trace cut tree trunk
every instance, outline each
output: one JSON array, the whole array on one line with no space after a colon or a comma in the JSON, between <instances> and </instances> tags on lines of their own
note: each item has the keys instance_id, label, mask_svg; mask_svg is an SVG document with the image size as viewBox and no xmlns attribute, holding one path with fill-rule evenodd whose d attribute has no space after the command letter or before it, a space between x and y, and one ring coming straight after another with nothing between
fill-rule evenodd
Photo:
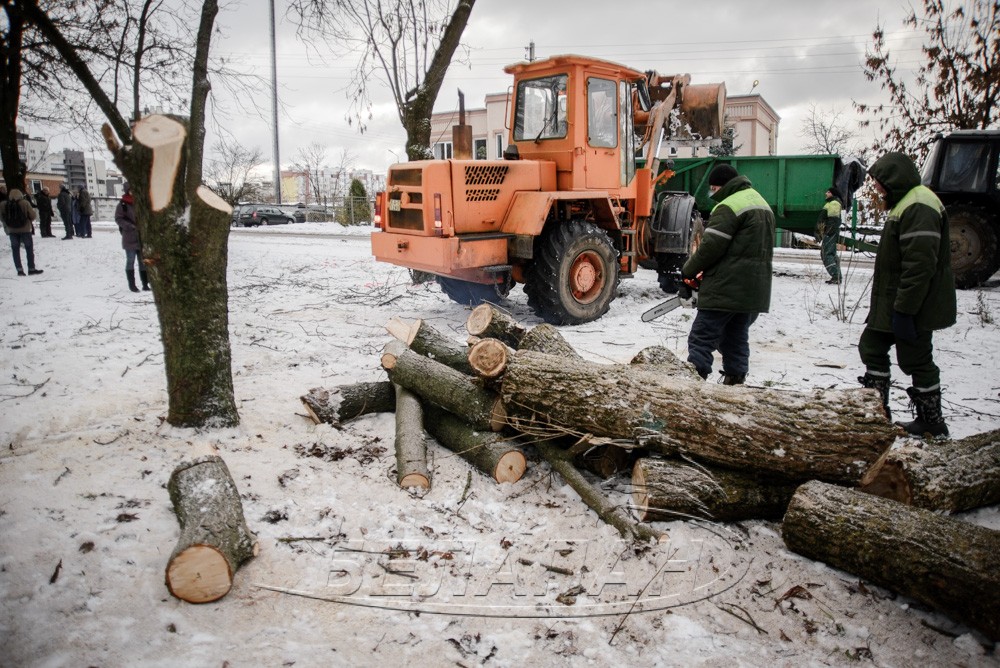
<instances>
[{"instance_id":1,"label":"cut tree trunk","mask_svg":"<svg viewBox=\"0 0 1000 668\"><path fill-rule=\"evenodd\" d=\"M801 486L792 498L783 521L782 532L786 544L791 550L861 577L926 604L982 632L993 641L1000 640L1000 532L907 506L894 501L813 480Z\"/></svg>"},{"instance_id":2,"label":"cut tree trunk","mask_svg":"<svg viewBox=\"0 0 1000 668\"><path fill-rule=\"evenodd\" d=\"M427 457L426 436L423 425L423 411L419 398L408 390L396 385L395 390L396 397L395 426L395 448L397 464L397 482L402 488L414 487L429 490L431 477L427 465Z\"/></svg>"},{"instance_id":3,"label":"cut tree trunk","mask_svg":"<svg viewBox=\"0 0 1000 668\"><path fill-rule=\"evenodd\" d=\"M632 474L633 500L638 517L643 521L697 518L719 521L736 521L748 519L776 519L782 516L796 488L796 483L779 484L763 482L751 475L723 469L709 469L661 459L643 458L636 462Z\"/></svg>"},{"instance_id":4,"label":"cut tree trunk","mask_svg":"<svg viewBox=\"0 0 1000 668\"><path fill-rule=\"evenodd\" d=\"M628 470L633 464L635 457L633 451L614 445L597 445L574 457L574 462L580 466L602 478L607 479L620 472Z\"/></svg>"},{"instance_id":5,"label":"cut tree trunk","mask_svg":"<svg viewBox=\"0 0 1000 668\"><path fill-rule=\"evenodd\" d=\"M166 585L173 596L192 603L202 603L217 600L231 589L234 574L241 564L256 554L257 547L256 540L247 527L238 490L224 461L218 455L209 455L182 463L173 472L168 483L168 490L181 530L180 537L166 567Z\"/></svg>"},{"instance_id":6,"label":"cut tree trunk","mask_svg":"<svg viewBox=\"0 0 1000 668\"><path fill-rule=\"evenodd\" d=\"M425 405L425 426L430 433L441 445L466 460L481 472L499 482L516 482L522 478L527 466L527 461L518 439L488 431L479 431L458 417L433 405Z\"/></svg>"},{"instance_id":7,"label":"cut tree trunk","mask_svg":"<svg viewBox=\"0 0 1000 668\"><path fill-rule=\"evenodd\" d=\"M467 319L466 326L470 335L482 338L495 338L515 349L519 347L520 341L526 332L525 328L508 315L489 304L483 304L474 308Z\"/></svg>"},{"instance_id":8,"label":"cut tree trunk","mask_svg":"<svg viewBox=\"0 0 1000 668\"><path fill-rule=\"evenodd\" d=\"M1000 503L1000 429L961 439L944 442L907 440L886 452L861 479L862 491L930 510L958 512Z\"/></svg>"},{"instance_id":9,"label":"cut tree trunk","mask_svg":"<svg viewBox=\"0 0 1000 668\"><path fill-rule=\"evenodd\" d=\"M300 398L310 417L316 424L326 423L336 426L365 414L380 412L391 412L395 410L395 393L391 382L387 381L365 382L342 385L332 389L314 388Z\"/></svg>"},{"instance_id":10,"label":"cut tree trunk","mask_svg":"<svg viewBox=\"0 0 1000 668\"><path fill-rule=\"evenodd\" d=\"M468 352L468 364L477 376L490 380L500 377L504 372L510 357L513 351L498 339L486 338L475 343Z\"/></svg>"},{"instance_id":11,"label":"cut tree trunk","mask_svg":"<svg viewBox=\"0 0 1000 668\"><path fill-rule=\"evenodd\" d=\"M416 320L413 324L408 324L397 318L393 318L386 326L387 331L419 354L433 359L461 372L471 375L475 373L468 360L469 348L452 340L423 320Z\"/></svg>"},{"instance_id":12,"label":"cut tree trunk","mask_svg":"<svg viewBox=\"0 0 1000 668\"><path fill-rule=\"evenodd\" d=\"M398 341L391 341L385 348L381 359L382 365L388 373L391 381L408 389L427 401L458 415L478 429L500 431L506 424L506 415L502 404L496 394L488 391L477 385L473 378L443 364L417 354Z\"/></svg>"},{"instance_id":13,"label":"cut tree trunk","mask_svg":"<svg viewBox=\"0 0 1000 668\"><path fill-rule=\"evenodd\" d=\"M650 346L638 352L629 363L635 365L649 365L659 368L665 373L674 374L700 381L702 380L693 365L680 359L670 350L662 346Z\"/></svg>"},{"instance_id":14,"label":"cut tree trunk","mask_svg":"<svg viewBox=\"0 0 1000 668\"><path fill-rule=\"evenodd\" d=\"M877 394L861 390L835 390L798 392L713 384L656 372L656 368L642 365L605 365L519 350L506 369L501 394L512 425L530 424L535 431L548 424L554 434L560 431L633 441L667 455L683 454L722 466L757 473L778 481L821 479L855 485L873 462L891 445L899 430L886 420Z\"/></svg>"},{"instance_id":15,"label":"cut tree trunk","mask_svg":"<svg viewBox=\"0 0 1000 668\"><path fill-rule=\"evenodd\" d=\"M581 498L603 521L617 529L624 538L632 540L649 541L659 541L666 535L646 525L633 520L622 506L614 504L602 491L590 483L572 463L570 454L564 449L550 441L542 441L534 443L540 454L561 477L574 489Z\"/></svg>"},{"instance_id":16,"label":"cut tree trunk","mask_svg":"<svg viewBox=\"0 0 1000 668\"><path fill-rule=\"evenodd\" d=\"M563 337L555 326L546 323L535 326L524 334L518 346L518 350L529 350L578 359L583 359Z\"/></svg>"}]
</instances>

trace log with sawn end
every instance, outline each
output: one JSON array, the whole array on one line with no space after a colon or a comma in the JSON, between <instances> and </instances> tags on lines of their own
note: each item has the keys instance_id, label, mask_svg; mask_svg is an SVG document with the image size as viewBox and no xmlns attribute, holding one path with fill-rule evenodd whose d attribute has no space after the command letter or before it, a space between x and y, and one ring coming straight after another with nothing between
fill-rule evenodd
<instances>
[{"instance_id":1,"label":"log with sawn end","mask_svg":"<svg viewBox=\"0 0 1000 668\"><path fill-rule=\"evenodd\" d=\"M431 478L427 463L426 436L423 425L423 409L418 397L399 385L395 385L396 401L395 424L395 446L397 469L397 482L401 488L415 487L429 490Z\"/></svg>"},{"instance_id":2,"label":"log with sawn end","mask_svg":"<svg viewBox=\"0 0 1000 668\"><path fill-rule=\"evenodd\" d=\"M787 546L794 552L858 576L928 605L982 632L993 641L1000 640L1000 532L859 491L815 481L801 485L793 496L782 523L782 535Z\"/></svg>"},{"instance_id":3,"label":"log with sawn end","mask_svg":"<svg viewBox=\"0 0 1000 668\"><path fill-rule=\"evenodd\" d=\"M487 380L492 380L500 377L504 373L509 359L513 351L501 341L491 338L485 338L476 342L468 351L468 364L476 375Z\"/></svg>"},{"instance_id":4,"label":"log with sawn end","mask_svg":"<svg viewBox=\"0 0 1000 668\"><path fill-rule=\"evenodd\" d=\"M326 423L336 426L365 414L380 412L392 412L395 408L395 392L391 382L386 381L347 384L330 389L318 387L310 389L308 393L300 398L310 417L317 424Z\"/></svg>"},{"instance_id":5,"label":"log with sawn end","mask_svg":"<svg viewBox=\"0 0 1000 668\"><path fill-rule=\"evenodd\" d=\"M547 323L543 323L536 326L527 331L520 340L517 350L531 350L556 355L560 355L570 358L583 359L564 338L556 327Z\"/></svg>"},{"instance_id":6,"label":"log with sawn end","mask_svg":"<svg viewBox=\"0 0 1000 668\"><path fill-rule=\"evenodd\" d=\"M181 463L171 474L167 487L181 530L178 542L168 561L166 572L166 585L173 596L190 603L202 603L214 601L224 596L232 588L233 577L240 565L258 552L256 540L247 527L238 490L224 461L218 455L208 455Z\"/></svg>"},{"instance_id":7,"label":"log with sawn end","mask_svg":"<svg viewBox=\"0 0 1000 668\"><path fill-rule=\"evenodd\" d=\"M891 445L899 430L885 419L877 392L866 390L779 391L766 388L717 385L666 374L644 365L616 365L600 364L528 351L518 351L508 366L502 386L502 396L511 424L550 425L553 432L561 430L635 442L670 456L682 454L721 466L759 473L776 480L820 479L855 485L873 462Z\"/></svg>"},{"instance_id":8,"label":"log with sawn end","mask_svg":"<svg viewBox=\"0 0 1000 668\"><path fill-rule=\"evenodd\" d=\"M470 365L468 359L469 348L451 339L422 319L409 324L398 318L393 318L385 326L387 331L419 354L431 358L463 373L472 375L476 372Z\"/></svg>"},{"instance_id":9,"label":"log with sawn end","mask_svg":"<svg viewBox=\"0 0 1000 668\"><path fill-rule=\"evenodd\" d=\"M481 304L473 309L466 322L466 328L470 335L482 338L495 338L515 349L519 347L520 341L527 330L510 316L489 304Z\"/></svg>"},{"instance_id":10,"label":"log with sawn end","mask_svg":"<svg viewBox=\"0 0 1000 668\"><path fill-rule=\"evenodd\" d=\"M521 448L521 442L515 437L505 436L495 432L477 430L460 418L429 403L425 408L425 428L441 445L466 460L481 472L499 482L517 482L523 475L527 466L527 460Z\"/></svg>"},{"instance_id":11,"label":"log with sawn end","mask_svg":"<svg viewBox=\"0 0 1000 668\"><path fill-rule=\"evenodd\" d=\"M710 469L681 462L651 458L641 458L634 465L632 477L634 511L642 521L687 519L694 518L721 521L736 521L748 519L775 519L781 517L797 487L797 483L772 483L737 471L714 468Z\"/></svg>"},{"instance_id":12,"label":"log with sawn end","mask_svg":"<svg viewBox=\"0 0 1000 668\"><path fill-rule=\"evenodd\" d=\"M914 439L902 441L884 454L861 479L861 490L925 509L958 512L1000 503L1000 429L949 441L918 441Z\"/></svg>"},{"instance_id":13,"label":"log with sawn end","mask_svg":"<svg viewBox=\"0 0 1000 668\"><path fill-rule=\"evenodd\" d=\"M443 364L417 354L396 339L386 345L381 358L381 362L391 381L408 389L424 399L461 417L477 429L500 431L506 424L506 414L498 395L479 386L473 378Z\"/></svg>"}]
</instances>

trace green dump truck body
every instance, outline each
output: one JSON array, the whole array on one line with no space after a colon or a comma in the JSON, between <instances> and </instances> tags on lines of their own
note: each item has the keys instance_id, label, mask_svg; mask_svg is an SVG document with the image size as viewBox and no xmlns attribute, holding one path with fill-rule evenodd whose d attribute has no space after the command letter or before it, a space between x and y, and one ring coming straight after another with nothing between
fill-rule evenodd
<instances>
[{"instance_id":1,"label":"green dump truck body","mask_svg":"<svg viewBox=\"0 0 1000 668\"><path fill-rule=\"evenodd\" d=\"M696 199L696 206L706 217L716 203L708 197L708 174L717 163L730 163L740 174L748 177L757 191L761 194L775 211L777 227L812 234L820 211L825 203L825 191L832 185L837 184L842 192L853 192L849 179L858 185L863 178L863 167L847 170L839 155L797 155L793 156L780 156L676 158L661 164L661 172L669 167L675 172L674 176L658 187L658 190L690 192Z\"/></svg>"}]
</instances>

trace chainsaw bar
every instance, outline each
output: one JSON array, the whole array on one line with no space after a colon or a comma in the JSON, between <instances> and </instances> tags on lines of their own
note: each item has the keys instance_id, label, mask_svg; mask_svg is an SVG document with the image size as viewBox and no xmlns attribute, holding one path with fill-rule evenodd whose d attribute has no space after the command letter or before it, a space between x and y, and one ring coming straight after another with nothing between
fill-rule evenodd
<instances>
[{"instance_id":1,"label":"chainsaw bar","mask_svg":"<svg viewBox=\"0 0 1000 668\"><path fill-rule=\"evenodd\" d=\"M653 320L674 310L682 305L682 299L678 296L674 296L664 301L643 313L640 319L644 322L648 322Z\"/></svg>"}]
</instances>

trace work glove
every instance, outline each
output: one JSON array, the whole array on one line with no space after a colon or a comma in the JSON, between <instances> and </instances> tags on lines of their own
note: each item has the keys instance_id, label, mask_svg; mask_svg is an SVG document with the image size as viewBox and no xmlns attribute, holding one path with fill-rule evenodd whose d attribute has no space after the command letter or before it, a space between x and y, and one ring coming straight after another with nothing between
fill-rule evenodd
<instances>
[{"instance_id":1,"label":"work glove","mask_svg":"<svg viewBox=\"0 0 1000 668\"><path fill-rule=\"evenodd\" d=\"M898 311L894 311L892 317L892 329L893 333L896 338L905 342L912 343L916 341L917 337L917 332L913 315L902 313Z\"/></svg>"},{"instance_id":2,"label":"work glove","mask_svg":"<svg viewBox=\"0 0 1000 668\"><path fill-rule=\"evenodd\" d=\"M680 299L686 301L691 300L692 296L692 289L685 283L679 286L677 294Z\"/></svg>"},{"instance_id":3,"label":"work glove","mask_svg":"<svg viewBox=\"0 0 1000 668\"><path fill-rule=\"evenodd\" d=\"M701 281L703 276L703 272L699 272L695 277L684 277L682 280L683 284L687 286L691 290L697 291L700 287Z\"/></svg>"}]
</instances>

